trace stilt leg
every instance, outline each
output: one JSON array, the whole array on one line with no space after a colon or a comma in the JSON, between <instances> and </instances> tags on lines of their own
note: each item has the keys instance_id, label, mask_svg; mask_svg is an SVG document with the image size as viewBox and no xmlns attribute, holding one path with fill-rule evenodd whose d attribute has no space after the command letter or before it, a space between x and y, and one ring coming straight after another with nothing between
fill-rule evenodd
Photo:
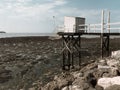
<instances>
[{"instance_id":1,"label":"stilt leg","mask_svg":"<svg viewBox=\"0 0 120 90\"><path fill-rule=\"evenodd\" d=\"M81 68L81 54L80 50L81 46L81 39L80 34L78 38L80 39L78 39L79 41L78 40L79 44L79 68Z\"/></svg>"}]
</instances>

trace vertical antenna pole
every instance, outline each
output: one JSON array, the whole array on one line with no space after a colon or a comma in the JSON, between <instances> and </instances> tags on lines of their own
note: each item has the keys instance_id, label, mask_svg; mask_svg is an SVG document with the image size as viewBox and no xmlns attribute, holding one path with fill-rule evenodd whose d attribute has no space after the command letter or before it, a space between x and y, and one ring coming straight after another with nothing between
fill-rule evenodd
<instances>
[{"instance_id":1,"label":"vertical antenna pole","mask_svg":"<svg viewBox=\"0 0 120 90\"><path fill-rule=\"evenodd\" d=\"M56 34L56 25L55 16L53 16L53 22L54 28L53 29L53 33Z\"/></svg>"},{"instance_id":2,"label":"vertical antenna pole","mask_svg":"<svg viewBox=\"0 0 120 90\"><path fill-rule=\"evenodd\" d=\"M110 48L110 34L108 34L107 39L107 50L108 54L107 54L109 57L110 50L109 46ZM108 27L107 25L108 29L108 33L110 33L110 11L108 11L108 19L107 23L108 21Z\"/></svg>"},{"instance_id":3,"label":"vertical antenna pole","mask_svg":"<svg viewBox=\"0 0 120 90\"><path fill-rule=\"evenodd\" d=\"M104 10L102 10L101 23L101 34L103 34L104 30Z\"/></svg>"},{"instance_id":4,"label":"vertical antenna pole","mask_svg":"<svg viewBox=\"0 0 120 90\"><path fill-rule=\"evenodd\" d=\"M90 33L90 24L88 24L88 33Z\"/></svg>"},{"instance_id":5,"label":"vertical antenna pole","mask_svg":"<svg viewBox=\"0 0 120 90\"><path fill-rule=\"evenodd\" d=\"M110 11L108 11L108 20L107 21L108 25L107 23L108 27L107 25L108 31L109 34L110 32Z\"/></svg>"},{"instance_id":6,"label":"vertical antenna pole","mask_svg":"<svg viewBox=\"0 0 120 90\"><path fill-rule=\"evenodd\" d=\"M104 10L102 10L101 21L101 56L103 59L103 39L104 27Z\"/></svg>"},{"instance_id":7,"label":"vertical antenna pole","mask_svg":"<svg viewBox=\"0 0 120 90\"><path fill-rule=\"evenodd\" d=\"M96 25L94 23L94 34L96 31Z\"/></svg>"}]
</instances>

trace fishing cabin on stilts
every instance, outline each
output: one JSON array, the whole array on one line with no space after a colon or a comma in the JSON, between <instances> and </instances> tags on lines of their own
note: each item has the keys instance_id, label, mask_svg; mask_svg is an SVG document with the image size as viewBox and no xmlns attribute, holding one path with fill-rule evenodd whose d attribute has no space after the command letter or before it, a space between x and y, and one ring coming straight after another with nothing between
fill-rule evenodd
<instances>
[{"instance_id":1,"label":"fishing cabin on stilts","mask_svg":"<svg viewBox=\"0 0 120 90\"><path fill-rule=\"evenodd\" d=\"M85 18L77 17L65 17L64 20L64 25L63 30L62 32L58 32L58 35L62 37L63 42L61 43L63 43L62 56L63 60L62 61L62 69L65 70L71 70L69 69L74 68L74 57L75 53L73 52L77 52L79 61L78 65L79 65L80 68L81 64L81 36L84 35L96 35L100 36L101 42L101 57L103 57L105 52L107 52L107 56L109 56L110 52L110 48L109 45L110 41L110 37L111 35L118 36L120 35L120 31L116 32L112 32L112 30L120 30L120 28L116 27L118 28L112 28L112 26L120 25L120 22L110 23L110 12L108 12L108 16L106 24L104 21L104 9L102 12L101 19L101 23L99 24L85 24Z\"/></svg>"}]
</instances>

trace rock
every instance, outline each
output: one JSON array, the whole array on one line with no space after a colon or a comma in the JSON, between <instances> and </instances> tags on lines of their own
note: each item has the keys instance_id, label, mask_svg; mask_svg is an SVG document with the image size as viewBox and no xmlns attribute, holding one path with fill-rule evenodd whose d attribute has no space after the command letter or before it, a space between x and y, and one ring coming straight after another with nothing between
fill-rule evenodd
<instances>
[{"instance_id":1,"label":"rock","mask_svg":"<svg viewBox=\"0 0 120 90\"><path fill-rule=\"evenodd\" d=\"M32 61L31 64L34 65L38 63L38 61Z\"/></svg>"},{"instance_id":2,"label":"rock","mask_svg":"<svg viewBox=\"0 0 120 90\"><path fill-rule=\"evenodd\" d=\"M97 79L102 77L104 73L104 71L100 70L95 70L97 71L93 72L94 77Z\"/></svg>"},{"instance_id":3,"label":"rock","mask_svg":"<svg viewBox=\"0 0 120 90\"><path fill-rule=\"evenodd\" d=\"M62 89L63 90L82 90L79 86L73 85L74 86L70 85L72 86L67 86Z\"/></svg>"},{"instance_id":4,"label":"rock","mask_svg":"<svg viewBox=\"0 0 120 90\"><path fill-rule=\"evenodd\" d=\"M51 82L44 86L45 87L41 90L60 90L65 87L68 86L72 85L72 83L74 80L74 78L72 74L65 74L57 76L54 77L54 81Z\"/></svg>"},{"instance_id":5,"label":"rock","mask_svg":"<svg viewBox=\"0 0 120 90\"><path fill-rule=\"evenodd\" d=\"M74 85L72 86L68 86L67 88L67 86L62 89L63 90L97 90L95 88L91 87L90 87L87 89L83 89L78 86Z\"/></svg>"},{"instance_id":6,"label":"rock","mask_svg":"<svg viewBox=\"0 0 120 90\"><path fill-rule=\"evenodd\" d=\"M97 83L97 81L95 77L92 73L87 73L89 74L85 76L86 81L90 84L88 85L92 85L90 86L95 87Z\"/></svg>"},{"instance_id":7,"label":"rock","mask_svg":"<svg viewBox=\"0 0 120 90\"><path fill-rule=\"evenodd\" d=\"M21 68L20 74L22 77L30 70L26 67L25 66L22 70Z\"/></svg>"},{"instance_id":8,"label":"rock","mask_svg":"<svg viewBox=\"0 0 120 90\"><path fill-rule=\"evenodd\" d=\"M73 72L72 74L74 77L75 78L83 77L83 73L81 72Z\"/></svg>"},{"instance_id":9,"label":"rock","mask_svg":"<svg viewBox=\"0 0 120 90\"><path fill-rule=\"evenodd\" d=\"M106 60L99 60L99 65L105 66L106 64L107 66Z\"/></svg>"},{"instance_id":10,"label":"rock","mask_svg":"<svg viewBox=\"0 0 120 90\"><path fill-rule=\"evenodd\" d=\"M73 75L69 74L67 75L59 76L56 81L57 81L57 82L59 89L61 89L66 86L68 85L72 85L72 83L74 80L74 79Z\"/></svg>"},{"instance_id":11,"label":"rock","mask_svg":"<svg viewBox=\"0 0 120 90\"><path fill-rule=\"evenodd\" d=\"M116 51L112 51L112 53L111 57L116 59L120 59L120 50Z\"/></svg>"},{"instance_id":12,"label":"rock","mask_svg":"<svg viewBox=\"0 0 120 90\"><path fill-rule=\"evenodd\" d=\"M104 90L104 88L98 85L96 85L95 88L97 90Z\"/></svg>"},{"instance_id":13,"label":"rock","mask_svg":"<svg viewBox=\"0 0 120 90\"><path fill-rule=\"evenodd\" d=\"M107 65L109 65L111 67L116 67L120 64L119 60L112 59L108 59L110 60L107 60Z\"/></svg>"},{"instance_id":14,"label":"rock","mask_svg":"<svg viewBox=\"0 0 120 90\"><path fill-rule=\"evenodd\" d=\"M112 75L109 73L103 73L102 77L110 77Z\"/></svg>"},{"instance_id":15,"label":"rock","mask_svg":"<svg viewBox=\"0 0 120 90\"><path fill-rule=\"evenodd\" d=\"M91 87L88 89L86 90L97 90L95 88Z\"/></svg>"},{"instance_id":16,"label":"rock","mask_svg":"<svg viewBox=\"0 0 120 90\"><path fill-rule=\"evenodd\" d=\"M120 76L116 76L118 77L108 78L100 78L97 83L97 84L101 86L105 89L108 87L112 86L110 85L116 85L114 84L119 85L120 85Z\"/></svg>"},{"instance_id":17,"label":"rock","mask_svg":"<svg viewBox=\"0 0 120 90\"><path fill-rule=\"evenodd\" d=\"M110 86L104 90L120 90L120 85L114 85Z\"/></svg>"},{"instance_id":18,"label":"rock","mask_svg":"<svg viewBox=\"0 0 120 90\"><path fill-rule=\"evenodd\" d=\"M28 90L36 90L33 86L32 88L28 88ZM24 89L19 89L22 90L26 90Z\"/></svg>"},{"instance_id":19,"label":"rock","mask_svg":"<svg viewBox=\"0 0 120 90\"><path fill-rule=\"evenodd\" d=\"M98 69L108 69L106 70L110 69L110 66L106 65L105 66L101 65L98 65Z\"/></svg>"},{"instance_id":20,"label":"rock","mask_svg":"<svg viewBox=\"0 0 120 90\"><path fill-rule=\"evenodd\" d=\"M90 89L92 87L88 84L90 83L84 83L82 87L83 89L84 90Z\"/></svg>"},{"instance_id":21,"label":"rock","mask_svg":"<svg viewBox=\"0 0 120 90\"><path fill-rule=\"evenodd\" d=\"M110 86L112 85L111 82L111 78L100 78L97 83L98 85L103 87L105 89Z\"/></svg>"},{"instance_id":22,"label":"rock","mask_svg":"<svg viewBox=\"0 0 120 90\"><path fill-rule=\"evenodd\" d=\"M113 77L111 83L112 81L112 85L116 84L119 85L120 85L120 76L115 76L117 77Z\"/></svg>"},{"instance_id":23,"label":"rock","mask_svg":"<svg viewBox=\"0 0 120 90\"><path fill-rule=\"evenodd\" d=\"M86 85L84 85L84 87L79 86L81 85L72 85L64 87L62 90L96 90L96 89L92 87L88 87L90 86L86 83L85 82ZM87 85L87 87L85 86Z\"/></svg>"},{"instance_id":24,"label":"rock","mask_svg":"<svg viewBox=\"0 0 120 90\"><path fill-rule=\"evenodd\" d=\"M19 90L23 90L25 89L21 89Z\"/></svg>"},{"instance_id":25,"label":"rock","mask_svg":"<svg viewBox=\"0 0 120 90\"><path fill-rule=\"evenodd\" d=\"M106 65L106 66L98 65L99 73L102 72L102 74L101 74L102 76L101 77L110 77L110 76L116 76L119 75L119 72L116 63L113 62L113 63L111 61L107 61L110 62L108 65L110 65L110 66L108 66ZM113 66L116 66L116 67L113 67ZM103 75L102 74L103 74Z\"/></svg>"},{"instance_id":26,"label":"rock","mask_svg":"<svg viewBox=\"0 0 120 90\"><path fill-rule=\"evenodd\" d=\"M37 90L33 87L31 88L27 89L29 90Z\"/></svg>"},{"instance_id":27,"label":"rock","mask_svg":"<svg viewBox=\"0 0 120 90\"><path fill-rule=\"evenodd\" d=\"M76 88L77 88L83 89L81 90L87 89L91 86L86 82L84 77L80 77L76 79L75 80L72 84L72 86L76 86ZM79 90L80 89L78 89L78 90Z\"/></svg>"},{"instance_id":28,"label":"rock","mask_svg":"<svg viewBox=\"0 0 120 90\"><path fill-rule=\"evenodd\" d=\"M54 48L54 53L57 53L57 48Z\"/></svg>"},{"instance_id":29,"label":"rock","mask_svg":"<svg viewBox=\"0 0 120 90\"><path fill-rule=\"evenodd\" d=\"M95 61L94 63L89 64L81 69L80 71L83 72L90 71L90 70L94 71L92 70L97 69L98 65Z\"/></svg>"},{"instance_id":30,"label":"rock","mask_svg":"<svg viewBox=\"0 0 120 90\"><path fill-rule=\"evenodd\" d=\"M49 83L42 88L40 89L43 90L59 90L58 87L57 82L55 81L53 81Z\"/></svg>"},{"instance_id":31,"label":"rock","mask_svg":"<svg viewBox=\"0 0 120 90\"><path fill-rule=\"evenodd\" d=\"M37 55L36 58L36 60L41 60L42 56L41 55Z\"/></svg>"},{"instance_id":32,"label":"rock","mask_svg":"<svg viewBox=\"0 0 120 90\"><path fill-rule=\"evenodd\" d=\"M110 73L111 70L110 66L104 65L106 66L98 65L98 69L95 73L94 71L94 76L97 78L106 77L111 76Z\"/></svg>"},{"instance_id":33,"label":"rock","mask_svg":"<svg viewBox=\"0 0 120 90\"><path fill-rule=\"evenodd\" d=\"M113 67L113 69L112 67L110 73L111 75L112 76L118 76L119 74L118 68Z\"/></svg>"}]
</instances>

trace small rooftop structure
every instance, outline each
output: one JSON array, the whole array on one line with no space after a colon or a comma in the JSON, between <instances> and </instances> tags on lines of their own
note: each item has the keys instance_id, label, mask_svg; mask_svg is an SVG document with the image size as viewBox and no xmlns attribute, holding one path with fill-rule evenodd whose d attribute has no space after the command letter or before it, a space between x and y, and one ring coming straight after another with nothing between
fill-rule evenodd
<instances>
[{"instance_id":1,"label":"small rooftop structure","mask_svg":"<svg viewBox=\"0 0 120 90\"><path fill-rule=\"evenodd\" d=\"M64 19L64 32L83 32L84 30L84 26L78 26L81 25L85 24L85 18L79 17L71 17L65 16ZM82 31L82 29L83 29L83 30Z\"/></svg>"}]
</instances>

